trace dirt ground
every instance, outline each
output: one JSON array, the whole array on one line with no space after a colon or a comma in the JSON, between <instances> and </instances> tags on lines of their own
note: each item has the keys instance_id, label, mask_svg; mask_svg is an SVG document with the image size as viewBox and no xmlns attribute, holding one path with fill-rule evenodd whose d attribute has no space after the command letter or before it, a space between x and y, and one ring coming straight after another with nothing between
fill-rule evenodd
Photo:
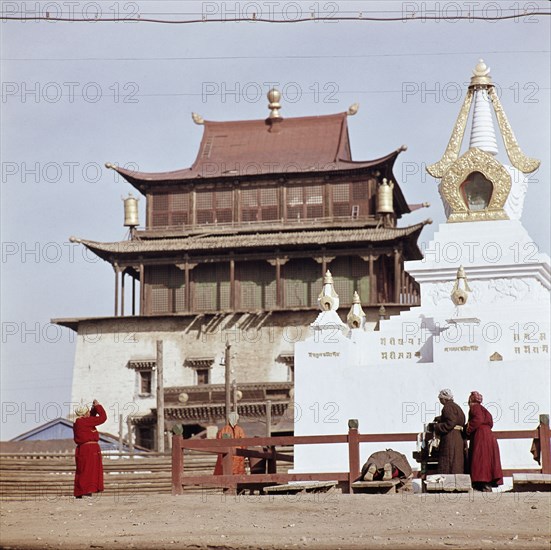
<instances>
[{"instance_id":1,"label":"dirt ground","mask_svg":"<svg viewBox=\"0 0 551 550\"><path fill-rule=\"evenodd\" d=\"M547 549L551 548L550 525L551 493L512 493L353 495L331 492L323 494L300 494L292 496L233 496L220 494L194 493L174 497L167 495L100 496L79 500L67 497L1 502L1 524L0 537L2 548L137 549L183 548L188 549L274 549L285 548L332 549L389 548L410 549L433 548L500 549Z\"/></svg>"}]
</instances>

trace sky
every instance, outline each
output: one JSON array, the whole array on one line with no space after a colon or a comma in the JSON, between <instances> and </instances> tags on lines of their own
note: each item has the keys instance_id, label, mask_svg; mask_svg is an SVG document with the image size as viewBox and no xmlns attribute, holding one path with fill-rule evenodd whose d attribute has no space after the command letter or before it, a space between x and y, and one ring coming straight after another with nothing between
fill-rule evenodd
<instances>
[{"instance_id":1,"label":"sky","mask_svg":"<svg viewBox=\"0 0 551 550\"><path fill-rule=\"evenodd\" d=\"M69 240L70 236L109 242L126 239L121 198L135 189L103 164L109 162L144 171L169 171L192 165L202 136L202 127L192 123L192 111L209 120L259 119L268 116L266 93L273 84L282 91L282 117L340 113L357 101L361 108L348 122L354 160L373 160L407 144L395 166L395 175L409 203L429 202L431 206L404 217L400 225L410 225L430 217L435 223L424 228L419 245L424 248L445 218L436 182L424 168L442 157L473 69L480 57L486 61L523 153L541 160L541 168L531 176L522 221L541 252L549 253L550 161L550 31L549 2L446 2L342 1L270 2L122 1L88 2L2 2L3 15L61 15L90 21L0 21L2 98L0 103L1 215L1 307L2 327L0 439L7 439L68 413L76 334L50 323L51 318L107 316L114 312L114 274L111 266ZM92 21L95 16L127 18L138 15L142 18L188 19L219 18L224 21L182 25ZM529 17L501 21L453 20L453 15L516 15L524 8L537 12ZM392 22L338 21L335 17L360 15L379 17L417 16L425 19ZM285 19L286 23L232 22L236 15L251 18L254 11L260 17ZM289 22L313 12L332 21ZM499 160L508 163L502 143L498 136ZM142 224L145 203L140 201Z\"/></svg>"}]
</instances>

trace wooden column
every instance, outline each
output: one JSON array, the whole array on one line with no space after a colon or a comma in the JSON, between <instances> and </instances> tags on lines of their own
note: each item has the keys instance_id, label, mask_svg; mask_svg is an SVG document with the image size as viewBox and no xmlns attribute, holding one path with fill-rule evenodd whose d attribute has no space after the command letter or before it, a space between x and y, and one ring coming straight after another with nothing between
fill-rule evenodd
<instances>
[{"instance_id":1,"label":"wooden column","mask_svg":"<svg viewBox=\"0 0 551 550\"><path fill-rule=\"evenodd\" d=\"M132 431L132 426L131 417L129 414L127 417L127 438L129 449L130 454L133 455L134 451L134 439Z\"/></svg>"},{"instance_id":2,"label":"wooden column","mask_svg":"<svg viewBox=\"0 0 551 550\"><path fill-rule=\"evenodd\" d=\"M125 312L124 310L125 308L125 270L122 270L121 273L121 316L124 316Z\"/></svg>"},{"instance_id":3,"label":"wooden column","mask_svg":"<svg viewBox=\"0 0 551 550\"><path fill-rule=\"evenodd\" d=\"M140 314L145 314L145 272L143 263L140 263L139 269L140 277Z\"/></svg>"},{"instance_id":4,"label":"wooden column","mask_svg":"<svg viewBox=\"0 0 551 550\"><path fill-rule=\"evenodd\" d=\"M230 308L234 311L236 307L235 276L235 260L231 257L229 266L230 270Z\"/></svg>"},{"instance_id":5,"label":"wooden column","mask_svg":"<svg viewBox=\"0 0 551 550\"><path fill-rule=\"evenodd\" d=\"M281 308L285 307L284 306L283 280L281 276L281 266L286 264L288 260L287 258L277 258L273 259L267 259L268 263L276 268L276 301L277 307Z\"/></svg>"},{"instance_id":6,"label":"wooden column","mask_svg":"<svg viewBox=\"0 0 551 550\"><path fill-rule=\"evenodd\" d=\"M179 495L183 494L182 480L183 476L183 456L182 447L183 439L182 435L173 434L172 439L172 495Z\"/></svg>"},{"instance_id":7,"label":"wooden column","mask_svg":"<svg viewBox=\"0 0 551 550\"><path fill-rule=\"evenodd\" d=\"M132 277L132 314L133 316L136 315L135 301L135 297L136 281L135 277Z\"/></svg>"},{"instance_id":8,"label":"wooden column","mask_svg":"<svg viewBox=\"0 0 551 550\"><path fill-rule=\"evenodd\" d=\"M164 452L164 394L163 371L163 341L156 341L156 368L157 372L156 397L157 421L157 451L161 453Z\"/></svg>"},{"instance_id":9,"label":"wooden column","mask_svg":"<svg viewBox=\"0 0 551 550\"><path fill-rule=\"evenodd\" d=\"M319 264L321 264L322 278L324 277L326 272L328 268L328 264L332 262L336 257L337 256L328 256L324 255L320 257L314 257L313 259Z\"/></svg>"},{"instance_id":10,"label":"wooden column","mask_svg":"<svg viewBox=\"0 0 551 550\"><path fill-rule=\"evenodd\" d=\"M349 464L349 469L348 492L352 494L352 483L358 479L360 472L359 440L358 425L357 421L353 420L349 420L348 442Z\"/></svg>"},{"instance_id":11,"label":"wooden column","mask_svg":"<svg viewBox=\"0 0 551 550\"><path fill-rule=\"evenodd\" d=\"M368 255L369 267L369 271L370 291L369 302L373 305L377 303L377 290L376 275L374 272L374 260L375 258L373 254Z\"/></svg>"},{"instance_id":12,"label":"wooden column","mask_svg":"<svg viewBox=\"0 0 551 550\"><path fill-rule=\"evenodd\" d=\"M226 423L229 423L229 415L231 411L231 352L231 346L228 341L226 341L224 362L225 368L225 411Z\"/></svg>"},{"instance_id":13,"label":"wooden column","mask_svg":"<svg viewBox=\"0 0 551 550\"><path fill-rule=\"evenodd\" d=\"M270 400L266 400L265 410L266 432L266 437L271 437L272 409L272 401Z\"/></svg>"},{"instance_id":14,"label":"wooden column","mask_svg":"<svg viewBox=\"0 0 551 550\"><path fill-rule=\"evenodd\" d=\"M191 291L191 284L190 271L199 264L189 262L186 257L185 262L180 264L175 264L177 268L184 272L184 291L185 295L184 298L185 302L184 306L186 311L192 311L192 306L191 302L192 298Z\"/></svg>"},{"instance_id":15,"label":"wooden column","mask_svg":"<svg viewBox=\"0 0 551 550\"><path fill-rule=\"evenodd\" d=\"M114 264L113 269L114 267L115 277L115 285L114 306L114 317L118 316L119 308L118 309L119 293L119 269L117 264Z\"/></svg>"},{"instance_id":16,"label":"wooden column","mask_svg":"<svg viewBox=\"0 0 551 550\"><path fill-rule=\"evenodd\" d=\"M393 253L394 255L394 303L400 303L400 296L401 290L400 286L401 278L401 253L399 249L394 249Z\"/></svg>"},{"instance_id":17,"label":"wooden column","mask_svg":"<svg viewBox=\"0 0 551 550\"><path fill-rule=\"evenodd\" d=\"M539 416L540 423L539 428L539 434L541 450L541 462L542 474L551 474L551 436L549 416L547 413Z\"/></svg>"}]
</instances>

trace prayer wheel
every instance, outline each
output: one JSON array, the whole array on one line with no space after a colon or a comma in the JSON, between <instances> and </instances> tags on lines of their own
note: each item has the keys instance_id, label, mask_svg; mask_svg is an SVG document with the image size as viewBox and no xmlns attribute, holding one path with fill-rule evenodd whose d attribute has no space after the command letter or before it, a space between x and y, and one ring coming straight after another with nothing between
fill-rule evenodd
<instances>
[{"instance_id":1,"label":"prayer wheel","mask_svg":"<svg viewBox=\"0 0 551 550\"><path fill-rule=\"evenodd\" d=\"M377 191L377 214L383 214L392 213L394 212L393 205L393 188L394 186L392 182L387 182L386 177L382 183L379 187Z\"/></svg>"},{"instance_id":2,"label":"prayer wheel","mask_svg":"<svg viewBox=\"0 0 551 550\"><path fill-rule=\"evenodd\" d=\"M139 225L138 200L129 192L129 196L123 200L124 204L124 227L136 227Z\"/></svg>"}]
</instances>

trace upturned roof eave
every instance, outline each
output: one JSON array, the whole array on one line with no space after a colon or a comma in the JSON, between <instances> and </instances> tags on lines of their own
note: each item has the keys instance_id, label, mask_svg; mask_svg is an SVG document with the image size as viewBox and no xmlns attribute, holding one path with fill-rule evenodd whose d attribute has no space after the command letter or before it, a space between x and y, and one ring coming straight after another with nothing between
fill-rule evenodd
<instances>
[{"instance_id":1,"label":"upturned roof eave","mask_svg":"<svg viewBox=\"0 0 551 550\"><path fill-rule=\"evenodd\" d=\"M242 173L203 175L196 172L193 167L167 172L143 172L133 171L115 166L111 167L129 183L144 195L153 187L180 185L189 185L206 182L215 183L238 179L242 181L267 180L278 179L282 177L289 178L299 178L333 175L344 173L368 171L388 163L386 170L387 175L396 182L393 172L393 167L397 157L403 149L399 148L384 156L373 160L357 161L341 159L328 163L322 169L295 171L275 171L252 174ZM401 195L400 206L405 206L407 213L407 204L400 190L399 195Z\"/></svg>"},{"instance_id":2,"label":"upturned roof eave","mask_svg":"<svg viewBox=\"0 0 551 550\"><path fill-rule=\"evenodd\" d=\"M251 235L218 235L214 237L205 236L200 239L192 237L166 238L144 241L120 241L108 243L72 238L72 242L78 242L105 261L112 264L119 260L157 257L161 254L165 255L186 253L197 254L216 251L263 249L273 250L274 240L278 241L277 246L283 250L299 249L310 246L357 243L389 243L402 240L408 241L408 259L421 259L422 255L416 243L422 228L431 220L427 220L414 225L398 228L362 228L313 231L264 233L255 235L256 240L251 239ZM287 242L282 241L287 237Z\"/></svg>"}]
</instances>

